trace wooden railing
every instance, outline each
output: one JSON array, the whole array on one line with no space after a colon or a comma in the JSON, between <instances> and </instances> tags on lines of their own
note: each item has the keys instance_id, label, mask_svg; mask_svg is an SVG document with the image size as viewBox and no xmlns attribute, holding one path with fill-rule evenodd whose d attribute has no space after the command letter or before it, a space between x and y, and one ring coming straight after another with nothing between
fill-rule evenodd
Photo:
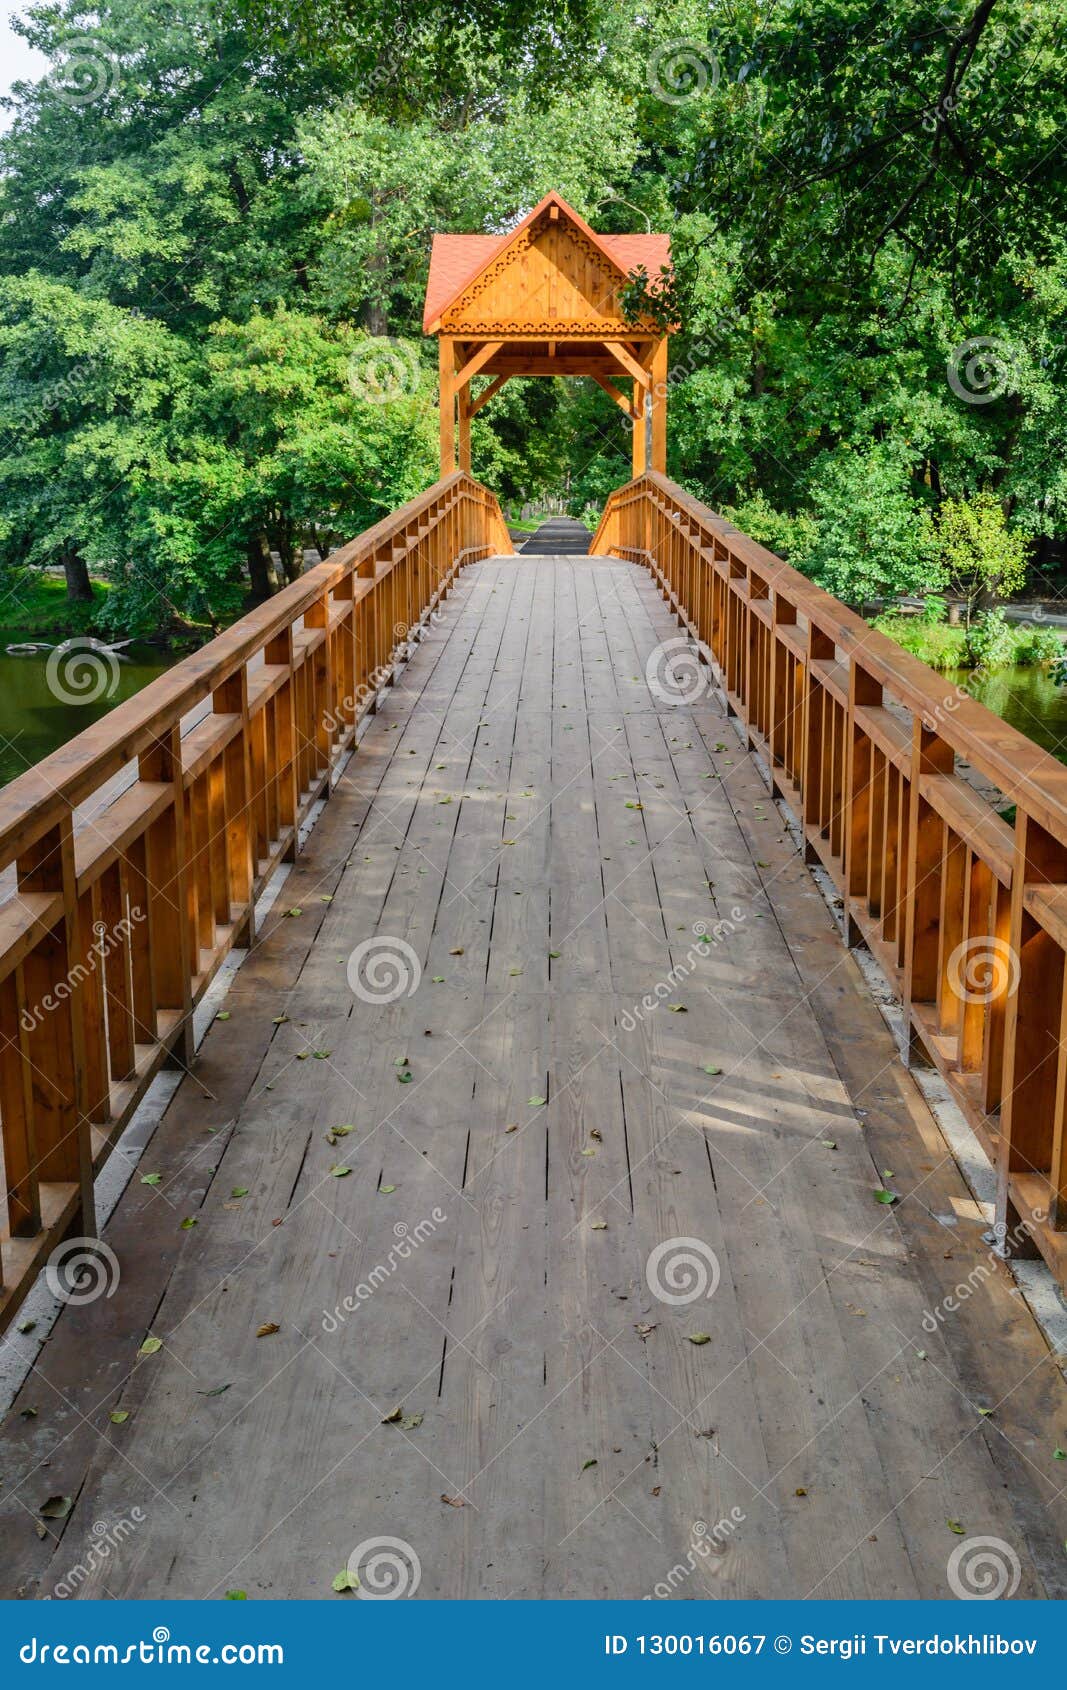
<instances>
[{"instance_id":1,"label":"wooden railing","mask_svg":"<svg viewBox=\"0 0 1067 1690\"><path fill-rule=\"evenodd\" d=\"M161 1063L188 1064L192 1056L192 1013L230 949L250 943L255 899L274 869L297 852L300 824L317 799L328 796L334 765L355 740L358 722L390 680L408 637L444 594L463 563L513 550L496 499L467 474L449 476L357 538L0 792L0 1119L6 1213L0 1216L0 1329L11 1317L39 1269L64 1236L95 1236L93 1181Z\"/></svg>"},{"instance_id":2,"label":"wooden railing","mask_svg":"<svg viewBox=\"0 0 1067 1690\"><path fill-rule=\"evenodd\" d=\"M661 475L648 472L612 494L589 551L640 561L652 570L680 620L716 668L727 699L803 830L808 859L824 865L843 900L849 937L866 941L901 996L910 1027L913 1055L938 1067L998 1171L997 1219L1006 1247L1024 1251L1032 1238L1062 1284L1067 1284L1067 997L1067 770L1050 755ZM1014 824L997 812L1014 805Z\"/></svg>"}]
</instances>

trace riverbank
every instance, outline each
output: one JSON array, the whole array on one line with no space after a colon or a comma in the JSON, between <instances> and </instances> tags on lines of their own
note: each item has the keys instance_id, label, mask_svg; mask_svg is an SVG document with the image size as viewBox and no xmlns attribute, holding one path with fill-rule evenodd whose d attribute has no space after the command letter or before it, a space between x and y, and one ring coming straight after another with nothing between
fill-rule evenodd
<instances>
[{"instance_id":1,"label":"riverbank","mask_svg":"<svg viewBox=\"0 0 1067 1690\"><path fill-rule=\"evenodd\" d=\"M979 668L989 673L1008 668L1047 668L1065 656L1065 631L1039 623L1009 621L1002 610L996 610L980 617L968 628L962 624L926 621L922 616L886 612L873 619L872 625L936 671L944 672Z\"/></svg>"}]
</instances>

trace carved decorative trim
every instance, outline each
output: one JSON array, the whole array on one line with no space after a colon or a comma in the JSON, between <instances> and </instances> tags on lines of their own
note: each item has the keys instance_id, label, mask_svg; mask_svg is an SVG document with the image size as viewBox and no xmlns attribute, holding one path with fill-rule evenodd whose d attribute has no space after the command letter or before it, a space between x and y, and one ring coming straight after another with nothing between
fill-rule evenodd
<instances>
[{"instance_id":1,"label":"carved decorative trim","mask_svg":"<svg viewBox=\"0 0 1067 1690\"><path fill-rule=\"evenodd\" d=\"M547 214L520 234L486 269L441 318L441 332L491 338L521 338L521 332L553 338L595 338L597 332L608 328L617 333L634 333L636 327L623 318L616 305L617 296L625 281L616 278L602 252L584 235L571 224L567 224L568 239L611 278L611 313L575 320L557 320L538 315L526 319L513 316L506 319L476 317L471 314L487 291L527 252L550 225Z\"/></svg>"}]
</instances>

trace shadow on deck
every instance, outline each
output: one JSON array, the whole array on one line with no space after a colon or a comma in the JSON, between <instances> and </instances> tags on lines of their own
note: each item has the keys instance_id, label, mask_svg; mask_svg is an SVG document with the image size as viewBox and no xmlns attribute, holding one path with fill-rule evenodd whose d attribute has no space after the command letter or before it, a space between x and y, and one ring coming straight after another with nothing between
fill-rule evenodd
<instances>
[{"instance_id":1,"label":"shadow on deck","mask_svg":"<svg viewBox=\"0 0 1067 1690\"><path fill-rule=\"evenodd\" d=\"M114 1297L63 1310L4 1427L2 1594L153 1597L324 1596L354 1553L362 1576L390 1539L410 1587L424 1597L927 1597L957 1594L963 1542L990 1536L1018 1596L1064 1595L1063 1382L1023 1298L983 1241L984 1221L710 678L686 705L657 700L645 665L677 628L647 571L617 560L528 555L470 565L379 710L275 903L103 1234L123 1268ZM106 1560L90 1552L107 1531L119 1538Z\"/></svg>"}]
</instances>

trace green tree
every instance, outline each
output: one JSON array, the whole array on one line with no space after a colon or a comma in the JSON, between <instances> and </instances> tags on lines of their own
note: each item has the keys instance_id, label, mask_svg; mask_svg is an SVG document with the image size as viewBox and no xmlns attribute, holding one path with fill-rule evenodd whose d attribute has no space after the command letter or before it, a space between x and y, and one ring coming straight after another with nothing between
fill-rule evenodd
<instances>
[{"instance_id":1,"label":"green tree","mask_svg":"<svg viewBox=\"0 0 1067 1690\"><path fill-rule=\"evenodd\" d=\"M967 499L946 498L938 511L936 528L939 551L949 585L964 601L966 626L970 629L973 613L979 603L1010 594L1023 586L1026 572L1026 543L1021 534L1008 528L1002 503L992 493L984 492Z\"/></svg>"}]
</instances>

